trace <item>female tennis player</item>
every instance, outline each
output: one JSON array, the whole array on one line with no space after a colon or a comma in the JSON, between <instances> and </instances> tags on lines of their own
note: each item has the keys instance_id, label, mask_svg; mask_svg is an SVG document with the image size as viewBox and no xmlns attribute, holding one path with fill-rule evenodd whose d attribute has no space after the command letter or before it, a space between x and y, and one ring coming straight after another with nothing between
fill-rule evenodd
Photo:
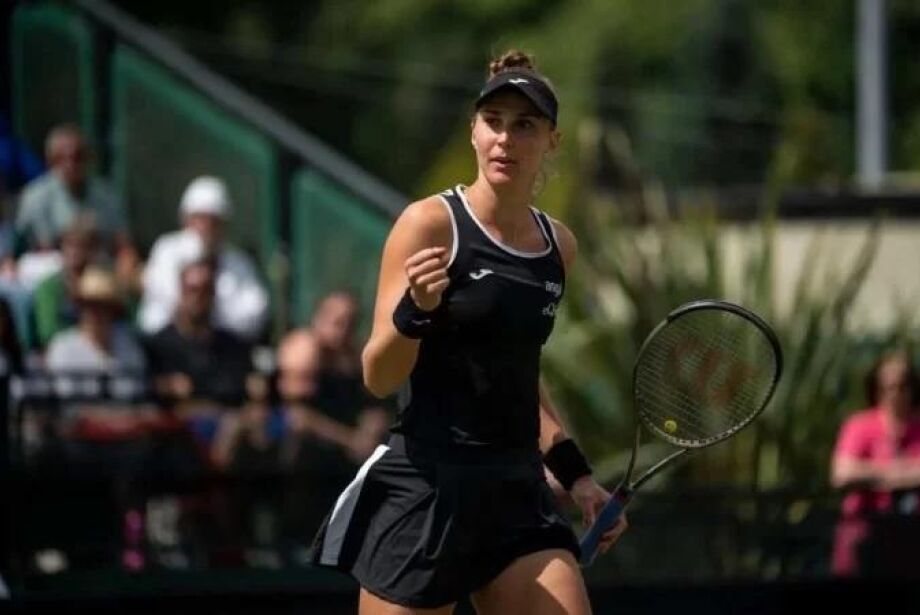
<instances>
[{"instance_id":1,"label":"female tennis player","mask_svg":"<svg viewBox=\"0 0 920 615\"><path fill-rule=\"evenodd\" d=\"M399 391L400 412L388 443L377 448L339 498L316 538L315 562L349 572L361 583L361 615L450 614L458 600L469 595L479 614L589 614L590 608L577 560L577 541L548 484L543 465L569 493L589 523L610 496L592 477L587 461L566 432L540 384L540 350L548 338L576 250L576 239L566 227L530 205L545 159L558 145L556 94L526 54L512 50L490 64L490 76L475 103L471 137L479 175L470 187L459 186L409 205L396 222L384 247L372 333L363 353L365 385L381 397ZM604 536L602 551L610 547L626 526L622 521Z\"/></svg>"}]
</instances>

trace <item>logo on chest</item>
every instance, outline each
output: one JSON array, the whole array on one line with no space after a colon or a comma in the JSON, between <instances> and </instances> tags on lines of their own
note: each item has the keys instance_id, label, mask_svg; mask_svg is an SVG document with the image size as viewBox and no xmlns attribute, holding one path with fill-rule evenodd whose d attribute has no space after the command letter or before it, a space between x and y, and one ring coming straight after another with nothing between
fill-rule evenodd
<instances>
[{"instance_id":1,"label":"logo on chest","mask_svg":"<svg viewBox=\"0 0 920 615\"><path fill-rule=\"evenodd\" d=\"M558 300L562 294L562 284L557 282L549 281L545 281L545 290L553 295L556 300L548 303L542 310L542 315L552 318L554 319L558 305Z\"/></svg>"}]
</instances>

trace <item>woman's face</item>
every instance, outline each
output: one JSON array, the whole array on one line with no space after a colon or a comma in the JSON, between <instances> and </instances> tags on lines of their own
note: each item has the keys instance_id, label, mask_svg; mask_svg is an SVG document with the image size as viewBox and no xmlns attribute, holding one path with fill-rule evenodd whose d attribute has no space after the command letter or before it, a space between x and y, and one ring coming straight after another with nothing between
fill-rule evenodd
<instances>
[{"instance_id":1,"label":"woman's face","mask_svg":"<svg viewBox=\"0 0 920 615\"><path fill-rule=\"evenodd\" d=\"M522 183L532 185L540 171L545 155L556 149L559 139L559 134L548 119L541 115L528 99L514 90L498 92L481 105L474 117L472 124L472 141L476 154L480 174L493 186Z\"/></svg>"},{"instance_id":2,"label":"woman's face","mask_svg":"<svg viewBox=\"0 0 920 615\"><path fill-rule=\"evenodd\" d=\"M877 374L878 398L880 405L885 406L899 413L907 411L911 405L911 394L910 367L904 359L894 358L883 363L880 367Z\"/></svg>"}]
</instances>

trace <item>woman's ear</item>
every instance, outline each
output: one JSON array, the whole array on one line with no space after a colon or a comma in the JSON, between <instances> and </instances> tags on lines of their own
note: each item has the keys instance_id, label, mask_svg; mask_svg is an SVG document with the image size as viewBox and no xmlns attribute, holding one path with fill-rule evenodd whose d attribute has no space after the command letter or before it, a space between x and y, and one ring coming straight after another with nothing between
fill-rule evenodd
<instances>
[{"instance_id":1,"label":"woman's ear","mask_svg":"<svg viewBox=\"0 0 920 615\"><path fill-rule=\"evenodd\" d=\"M549 151L554 153L561 143L562 139L562 134L558 129L553 129L550 135L550 147Z\"/></svg>"}]
</instances>

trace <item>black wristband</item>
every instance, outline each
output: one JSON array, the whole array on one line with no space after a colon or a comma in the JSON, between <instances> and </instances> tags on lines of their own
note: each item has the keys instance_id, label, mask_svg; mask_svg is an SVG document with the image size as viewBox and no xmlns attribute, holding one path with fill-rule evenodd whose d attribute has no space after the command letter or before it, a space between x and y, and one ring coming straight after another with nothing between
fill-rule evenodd
<instances>
[{"instance_id":1,"label":"black wristband","mask_svg":"<svg viewBox=\"0 0 920 615\"><path fill-rule=\"evenodd\" d=\"M591 474L592 470L585 457L572 439L566 439L552 446L543 458L543 462L567 492L578 479Z\"/></svg>"},{"instance_id":2,"label":"black wristband","mask_svg":"<svg viewBox=\"0 0 920 615\"><path fill-rule=\"evenodd\" d=\"M434 311L423 311L414 301L408 288L393 312L393 322L397 331L406 337L413 339L420 339L430 332L434 326Z\"/></svg>"}]
</instances>

